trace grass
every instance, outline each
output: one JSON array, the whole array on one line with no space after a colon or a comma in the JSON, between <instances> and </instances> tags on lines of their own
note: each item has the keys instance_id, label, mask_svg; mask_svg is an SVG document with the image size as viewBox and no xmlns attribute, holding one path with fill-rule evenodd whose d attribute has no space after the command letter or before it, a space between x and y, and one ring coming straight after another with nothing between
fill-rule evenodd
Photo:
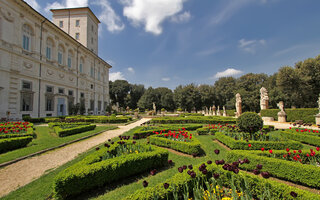
<instances>
[{"instance_id":1,"label":"grass","mask_svg":"<svg viewBox=\"0 0 320 200\"><path fill-rule=\"evenodd\" d=\"M123 181L120 181L108 186L103 187L89 193L85 193L74 199L103 199L118 200L123 198L139 189L143 188L142 184L143 180L147 180L150 187L169 178L178 172L177 167L184 165L195 165L208 160L213 160L221 159L225 156L226 150L221 147L213 141L214 136L197 136L201 143L206 155L202 157L196 158L181 156L169 152L169 159L173 160L175 166L159 169L156 170L160 171L154 176L149 175L149 172L136 176L131 177ZM93 149L79 156L74 160L54 170L25 186L11 193L2 199L22 199L30 199L34 200L39 199L50 199L53 193L52 185L53 185L54 178L59 172L82 159L91 152L96 150ZM132 136L135 128L123 134ZM220 150L220 154L216 155L214 152L215 148ZM136 141L139 143L147 143L146 139ZM114 138L113 141L119 140L119 138Z\"/></svg>"},{"instance_id":2,"label":"grass","mask_svg":"<svg viewBox=\"0 0 320 200\"><path fill-rule=\"evenodd\" d=\"M45 149L55 147L68 142L97 133L103 131L114 129L117 127L113 126L98 126L93 130L73 135L65 137L59 137L48 128L50 127L42 126L37 126L36 129L37 138L33 139L34 140L30 143L29 143L27 147L8 152L6 153L0 154L0 163L8 162L9 161L25 156L32 154Z\"/></svg>"}]
</instances>

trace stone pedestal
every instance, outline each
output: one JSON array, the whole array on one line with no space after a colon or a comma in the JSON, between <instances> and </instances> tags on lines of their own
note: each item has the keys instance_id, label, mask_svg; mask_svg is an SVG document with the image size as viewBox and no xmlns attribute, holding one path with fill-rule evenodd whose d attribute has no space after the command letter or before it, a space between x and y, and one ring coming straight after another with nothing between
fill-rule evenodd
<instances>
[{"instance_id":1,"label":"stone pedestal","mask_svg":"<svg viewBox=\"0 0 320 200\"><path fill-rule=\"evenodd\" d=\"M286 122L286 113L284 111L280 111L279 113L278 111L278 122Z\"/></svg>"},{"instance_id":2,"label":"stone pedestal","mask_svg":"<svg viewBox=\"0 0 320 200\"><path fill-rule=\"evenodd\" d=\"M320 125L320 112L319 114L315 115L316 123L316 125Z\"/></svg>"}]
</instances>

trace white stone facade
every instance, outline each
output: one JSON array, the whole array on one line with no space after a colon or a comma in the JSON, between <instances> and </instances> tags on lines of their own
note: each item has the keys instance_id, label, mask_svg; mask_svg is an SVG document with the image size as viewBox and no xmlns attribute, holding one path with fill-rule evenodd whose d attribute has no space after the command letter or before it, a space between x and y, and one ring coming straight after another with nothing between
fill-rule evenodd
<instances>
[{"instance_id":1,"label":"white stone facade","mask_svg":"<svg viewBox=\"0 0 320 200\"><path fill-rule=\"evenodd\" d=\"M82 34L90 38L94 35L97 42L88 48L82 39L76 40L73 35L69 35L49 20L40 14L23 1L19 0L0 0L0 118L7 118L9 113L10 119L20 119L25 115L29 115L32 117L42 117L49 116L68 115L68 107L69 103L74 104L84 101L85 103L86 113L99 114L103 114L106 106L109 104L109 69L112 67L102 59L97 56L98 40L98 36L95 32ZM83 13L87 13L89 18L96 23L96 31L98 30L98 21L89 8L78 9ZM84 28L80 21L80 27Z\"/></svg>"}]
</instances>

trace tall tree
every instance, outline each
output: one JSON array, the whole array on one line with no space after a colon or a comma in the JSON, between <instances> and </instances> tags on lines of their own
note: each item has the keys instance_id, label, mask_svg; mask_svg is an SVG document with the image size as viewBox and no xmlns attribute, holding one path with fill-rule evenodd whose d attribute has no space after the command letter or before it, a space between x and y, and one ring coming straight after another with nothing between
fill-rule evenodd
<instances>
[{"instance_id":1,"label":"tall tree","mask_svg":"<svg viewBox=\"0 0 320 200\"><path fill-rule=\"evenodd\" d=\"M131 109L135 109L137 108L137 104L142 95L144 94L145 90L144 85L140 84L139 85L135 84L130 84L130 89L129 93L126 98L125 100L127 107L128 105Z\"/></svg>"},{"instance_id":2,"label":"tall tree","mask_svg":"<svg viewBox=\"0 0 320 200\"><path fill-rule=\"evenodd\" d=\"M126 107L125 102L125 98L126 98L128 93L130 90L130 84L125 80L116 80L116 81L109 83L110 87L110 97L113 103L119 102L119 106L124 108Z\"/></svg>"}]
</instances>

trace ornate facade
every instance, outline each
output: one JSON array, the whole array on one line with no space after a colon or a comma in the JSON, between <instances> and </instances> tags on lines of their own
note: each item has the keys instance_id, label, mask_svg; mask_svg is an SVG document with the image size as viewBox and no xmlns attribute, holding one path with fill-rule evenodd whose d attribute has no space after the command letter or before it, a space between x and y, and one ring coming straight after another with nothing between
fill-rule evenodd
<instances>
[{"instance_id":1,"label":"ornate facade","mask_svg":"<svg viewBox=\"0 0 320 200\"><path fill-rule=\"evenodd\" d=\"M20 119L24 116L38 117L68 115L71 106L81 102L85 107L85 112L91 114L103 114L106 107L109 103L109 70L111 66L98 56L98 27L99 21L89 8L81 8L53 10L53 23L36 11L22 0L2 0L0 3L0 118Z\"/></svg>"}]
</instances>

